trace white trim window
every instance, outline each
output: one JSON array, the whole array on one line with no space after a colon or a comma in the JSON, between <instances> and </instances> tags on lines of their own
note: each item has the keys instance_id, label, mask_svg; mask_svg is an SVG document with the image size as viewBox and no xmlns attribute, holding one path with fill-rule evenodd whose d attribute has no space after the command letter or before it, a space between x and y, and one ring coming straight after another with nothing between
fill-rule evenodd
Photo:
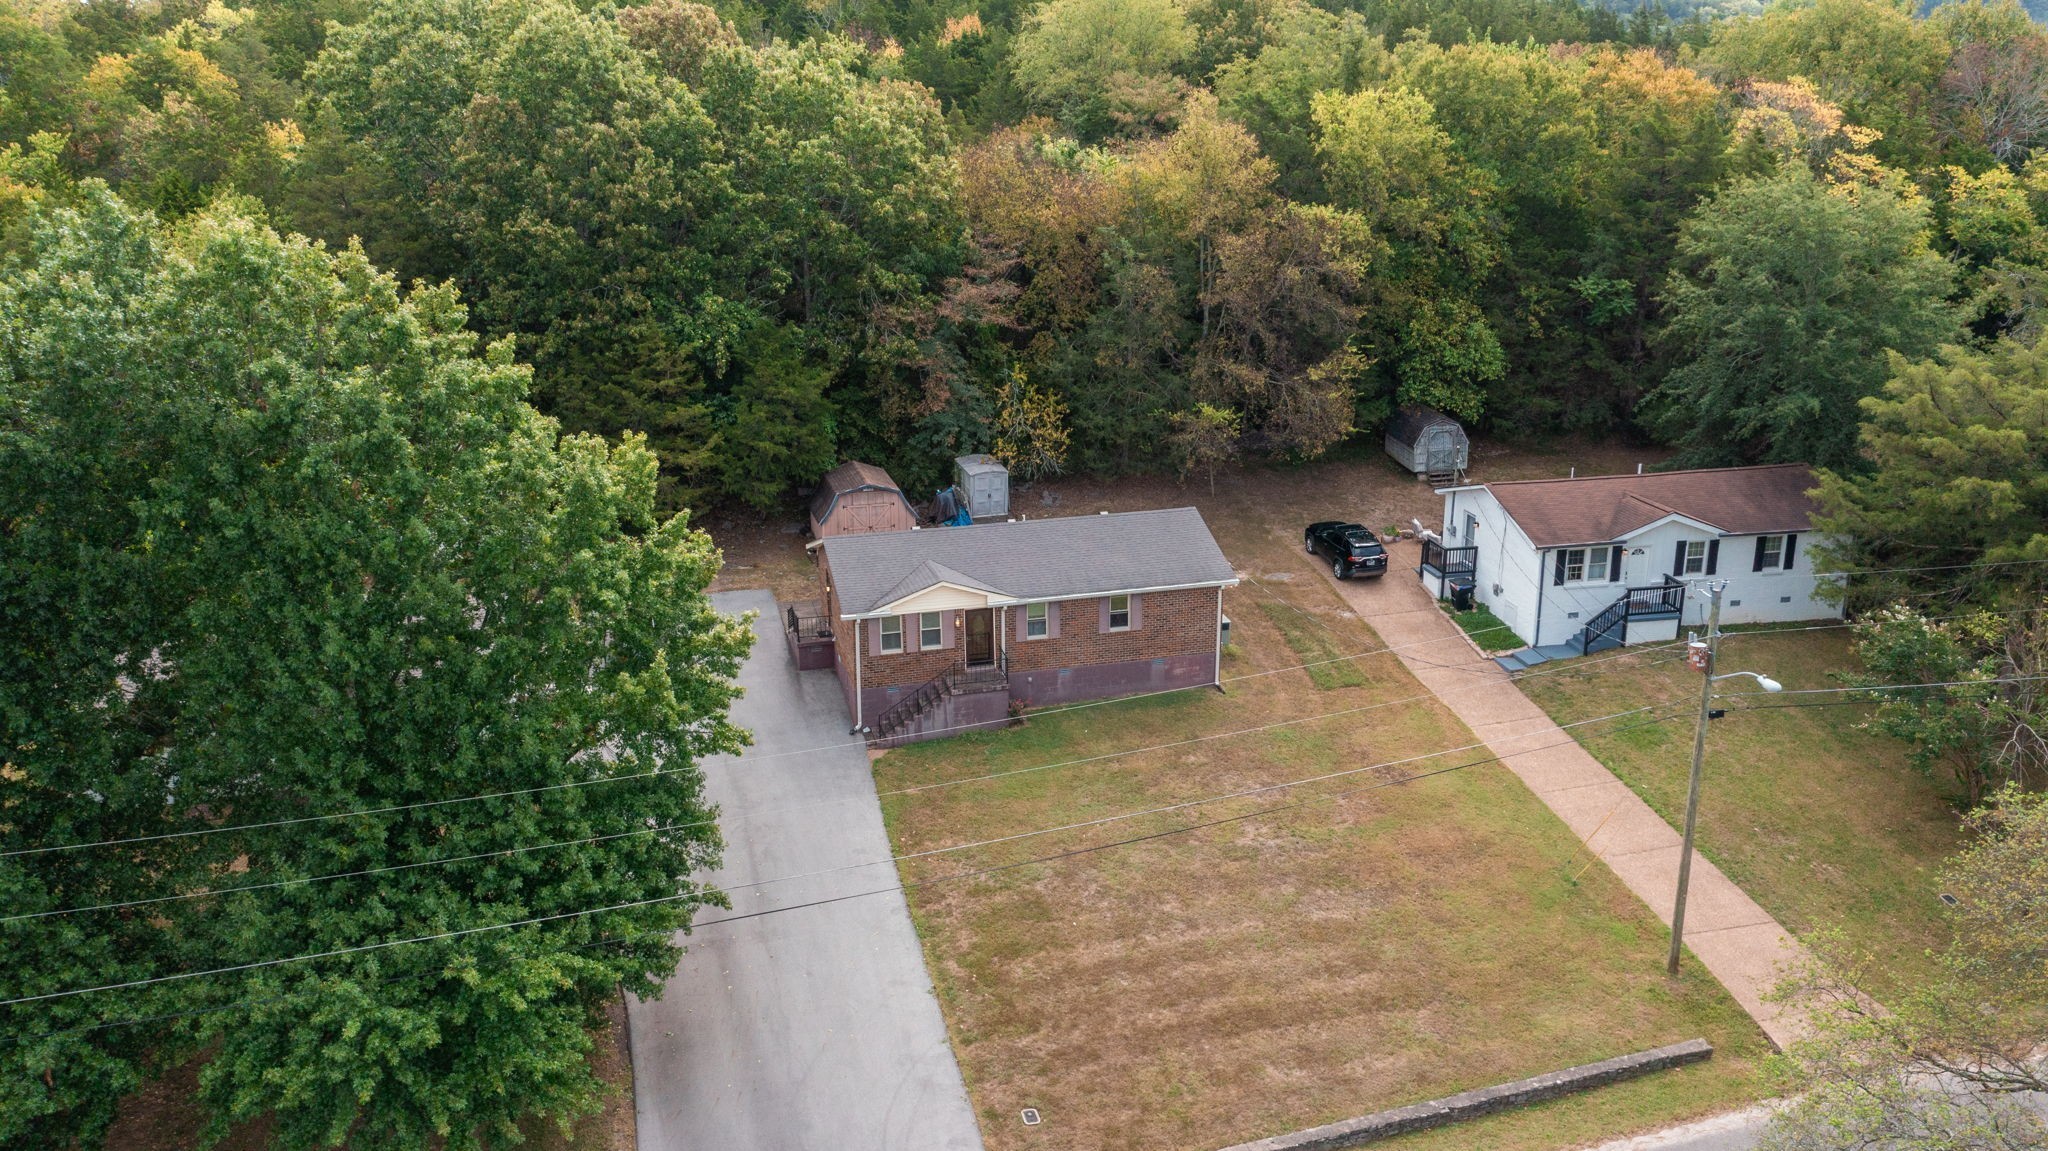
<instances>
[{"instance_id":1,"label":"white trim window","mask_svg":"<svg viewBox=\"0 0 2048 1151\"><path fill-rule=\"evenodd\" d=\"M901 653L904 649L903 624L903 616L887 616L880 619L879 636L879 653Z\"/></svg>"},{"instance_id":2,"label":"white trim window","mask_svg":"<svg viewBox=\"0 0 2048 1151\"><path fill-rule=\"evenodd\" d=\"M1608 547L1565 549L1564 554L1564 579L1566 583L1585 582L1608 582L1609 576L1608 570L1610 551Z\"/></svg>"},{"instance_id":3,"label":"white trim window","mask_svg":"<svg viewBox=\"0 0 2048 1151\"><path fill-rule=\"evenodd\" d=\"M1679 575L1700 575L1706 572L1708 544L1705 540L1688 540L1683 543L1684 548Z\"/></svg>"},{"instance_id":4,"label":"white trim window","mask_svg":"<svg viewBox=\"0 0 2048 1151\"><path fill-rule=\"evenodd\" d=\"M1025 607L1025 639L1042 639L1049 637L1049 626L1048 603L1031 603Z\"/></svg>"},{"instance_id":5,"label":"white trim window","mask_svg":"<svg viewBox=\"0 0 2048 1151\"><path fill-rule=\"evenodd\" d=\"M1109 631L1127 631L1131 625L1131 598L1128 594L1108 597L1107 619Z\"/></svg>"},{"instance_id":6,"label":"white trim window","mask_svg":"<svg viewBox=\"0 0 2048 1151\"><path fill-rule=\"evenodd\" d=\"M935 650L942 646L941 612L921 612L919 626L919 650Z\"/></svg>"},{"instance_id":7,"label":"white trim window","mask_svg":"<svg viewBox=\"0 0 2048 1151\"><path fill-rule=\"evenodd\" d=\"M1784 555L1786 536L1780 535L1759 536L1754 570L1763 571L1780 570L1787 566Z\"/></svg>"}]
</instances>

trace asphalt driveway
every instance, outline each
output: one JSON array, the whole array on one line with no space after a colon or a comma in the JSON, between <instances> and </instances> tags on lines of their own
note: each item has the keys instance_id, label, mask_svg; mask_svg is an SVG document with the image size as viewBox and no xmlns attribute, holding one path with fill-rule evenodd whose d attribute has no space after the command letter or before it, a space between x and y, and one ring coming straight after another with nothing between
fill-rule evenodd
<instances>
[{"instance_id":1,"label":"asphalt driveway","mask_svg":"<svg viewBox=\"0 0 2048 1151\"><path fill-rule=\"evenodd\" d=\"M640 1151L980 1151L981 1140L902 895L893 892L701 928L685 940L688 951L660 1000L629 1002ZM734 720L754 732L755 746L739 757L717 757L703 765L728 848L716 882L724 888L884 859L890 856L865 751L849 744L850 715L830 672L797 672L778 629L772 593L751 591L716 594L712 603L723 612L759 611L756 647L739 675L746 694L734 707ZM706 910L702 921L886 887L896 881L894 866L869 866L793 882L733 890L733 911Z\"/></svg>"}]
</instances>

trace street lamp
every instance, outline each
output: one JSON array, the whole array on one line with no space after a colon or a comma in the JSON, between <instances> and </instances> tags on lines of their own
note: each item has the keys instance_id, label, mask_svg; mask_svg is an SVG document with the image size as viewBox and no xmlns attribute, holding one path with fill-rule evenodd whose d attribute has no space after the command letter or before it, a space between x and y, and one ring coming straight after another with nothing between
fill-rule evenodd
<instances>
[{"instance_id":1,"label":"street lamp","mask_svg":"<svg viewBox=\"0 0 2048 1151\"><path fill-rule=\"evenodd\" d=\"M1744 671L1716 674L1715 665L1720 634L1719 619L1725 580L1705 585L1710 607L1703 663L1699 664L1703 679L1692 759L1667 966L1668 973L1675 976L1679 971L1684 922L1705 748L1713 686L1717 681L1740 677L1752 678L1768 693L1782 692L1782 683L1760 673Z\"/></svg>"}]
</instances>

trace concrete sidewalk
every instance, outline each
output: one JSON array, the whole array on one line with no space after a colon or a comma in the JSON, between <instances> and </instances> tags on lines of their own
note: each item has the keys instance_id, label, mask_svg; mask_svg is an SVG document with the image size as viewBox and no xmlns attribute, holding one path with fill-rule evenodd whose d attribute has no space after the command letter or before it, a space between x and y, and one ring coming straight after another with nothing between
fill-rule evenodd
<instances>
[{"instance_id":1,"label":"concrete sidewalk","mask_svg":"<svg viewBox=\"0 0 2048 1151\"><path fill-rule=\"evenodd\" d=\"M1458 627L1441 611L1413 573L1420 551L1411 543L1393 544L1388 575L1372 581L1333 581L1346 602L1381 636L1413 674L1459 717L1666 924L1671 923L1681 842L1680 834L1528 699L1502 669L1477 653ZM1685 941L1690 951L1781 1048L1798 1038L1798 1017L1765 999L1787 967L1803 958L1804 950L1775 920L1697 851L1692 866ZM1711 801L1711 758L1704 802Z\"/></svg>"}]
</instances>

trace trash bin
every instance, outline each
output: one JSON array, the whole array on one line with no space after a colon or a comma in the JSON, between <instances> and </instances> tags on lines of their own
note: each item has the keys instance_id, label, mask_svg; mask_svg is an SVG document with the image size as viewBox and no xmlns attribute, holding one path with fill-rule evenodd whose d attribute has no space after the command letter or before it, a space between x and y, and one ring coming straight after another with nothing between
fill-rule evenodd
<instances>
[{"instance_id":1,"label":"trash bin","mask_svg":"<svg viewBox=\"0 0 2048 1151\"><path fill-rule=\"evenodd\" d=\"M1470 611L1474 605L1474 583L1467 579L1452 579L1448 584L1452 606L1459 612Z\"/></svg>"}]
</instances>

